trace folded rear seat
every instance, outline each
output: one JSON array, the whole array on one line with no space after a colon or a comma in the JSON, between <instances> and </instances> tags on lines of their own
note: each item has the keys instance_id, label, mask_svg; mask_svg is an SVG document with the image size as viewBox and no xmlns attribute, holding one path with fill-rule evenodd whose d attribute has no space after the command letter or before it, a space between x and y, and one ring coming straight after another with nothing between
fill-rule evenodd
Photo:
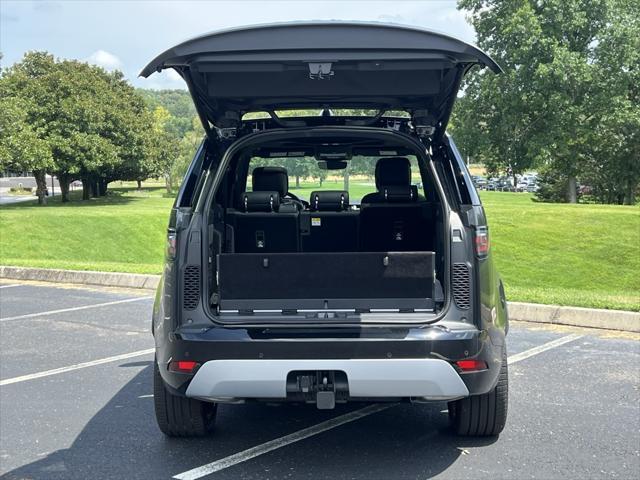
<instances>
[{"instance_id":1,"label":"folded rear seat","mask_svg":"<svg viewBox=\"0 0 640 480\"><path fill-rule=\"evenodd\" d=\"M234 236L234 253L285 252L298 252L298 214L296 210L281 211L280 192L274 191L243 192L240 210L227 210L227 221L233 226Z\"/></svg>"},{"instance_id":2,"label":"folded rear seat","mask_svg":"<svg viewBox=\"0 0 640 480\"><path fill-rule=\"evenodd\" d=\"M310 196L309 207L311 211L304 211L300 213L301 244L302 251L311 252L347 252L358 251L359 241L358 237L359 229L359 212L349 209L349 196L347 191L313 191Z\"/></svg>"},{"instance_id":3,"label":"folded rear seat","mask_svg":"<svg viewBox=\"0 0 640 480\"><path fill-rule=\"evenodd\" d=\"M360 250L370 252L407 251L433 251L433 217L432 206L419 198L417 186L411 184L410 161L404 157L391 157L378 160L376 167L376 180L377 192L367 195L362 199L360 215Z\"/></svg>"},{"instance_id":4,"label":"folded rear seat","mask_svg":"<svg viewBox=\"0 0 640 480\"><path fill-rule=\"evenodd\" d=\"M389 188L387 192L388 203L378 203L361 206L361 251L377 252L394 251L426 251L433 250L433 234L431 230L433 223L431 204L423 202L418 202L416 193L410 187L403 190L399 188Z\"/></svg>"}]
</instances>

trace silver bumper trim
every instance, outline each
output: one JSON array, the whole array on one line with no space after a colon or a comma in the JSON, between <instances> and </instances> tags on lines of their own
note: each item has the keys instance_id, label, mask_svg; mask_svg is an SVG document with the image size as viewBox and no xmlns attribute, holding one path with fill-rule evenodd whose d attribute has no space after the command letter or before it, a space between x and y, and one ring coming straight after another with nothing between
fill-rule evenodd
<instances>
[{"instance_id":1,"label":"silver bumper trim","mask_svg":"<svg viewBox=\"0 0 640 480\"><path fill-rule=\"evenodd\" d=\"M207 362L201 366L192 380L186 392L187 397L204 398L226 398L230 399L261 398L286 399L286 378L290 371L315 371L319 370L342 371L347 375L350 397L420 397L431 400L445 400L468 396L469 392L459 375L448 362L438 359L349 359L345 360L214 360Z\"/></svg>"}]
</instances>

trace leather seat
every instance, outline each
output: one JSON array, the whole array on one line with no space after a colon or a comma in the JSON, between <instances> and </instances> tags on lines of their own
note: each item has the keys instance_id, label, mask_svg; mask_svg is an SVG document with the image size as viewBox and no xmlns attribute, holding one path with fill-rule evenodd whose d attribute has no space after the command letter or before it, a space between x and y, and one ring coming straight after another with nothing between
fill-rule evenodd
<instances>
[{"instance_id":1,"label":"leather seat","mask_svg":"<svg viewBox=\"0 0 640 480\"><path fill-rule=\"evenodd\" d=\"M386 157L378 160L375 171L377 192L368 194L362 199L360 218L360 250L374 252L389 251L420 251L429 250L431 245L430 237L431 213L429 205L420 200L416 186L411 185L411 169L409 160L405 157Z\"/></svg>"},{"instance_id":2,"label":"leather seat","mask_svg":"<svg viewBox=\"0 0 640 480\"><path fill-rule=\"evenodd\" d=\"M409 159L405 157L387 157L377 160L375 171L375 179L377 192L366 194L361 201L361 204L399 202L406 201L406 195L415 195L415 200L418 199L417 187L411 185L411 167ZM389 196L389 192L395 192L394 198L390 199ZM415 201L412 197L408 201Z\"/></svg>"},{"instance_id":3,"label":"leather seat","mask_svg":"<svg viewBox=\"0 0 640 480\"><path fill-rule=\"evenodd\" d=\"M228 211L229 222L233 228L233 236L234 252L239 253L280 252L298 252L298 215L297 208L289 212L282 210L280 192L274 191L265 191L243 192L242 197L242 204L240 209Z\"/></svg>"},{"instance_id":4,"label":"leather seat","mask_svg":"<svg viewBox=\"0 0 640 480\"><path fill-rule=\"evenodd\" d=\"M303 204L299 199L289 192L288 173L285 167L269 166L257 167L252 171L252 191L275 191L279 193L282 212L298 211L303 209Z\"/></svg>"},{"instance_id":5,"label":"leather seat","mask_svg":"<svg viewBox=\"0 0 640 480\"><path fill-rule=\"evenodd\" d=\"M358 235L359 212L349 209L349 195L347 191L315 191L311 193L309 202L310 210L301 212L300 217L301 241L302 251L311 252L344 252L357 251L359 246Z\"/></svg>"}]
</instances>

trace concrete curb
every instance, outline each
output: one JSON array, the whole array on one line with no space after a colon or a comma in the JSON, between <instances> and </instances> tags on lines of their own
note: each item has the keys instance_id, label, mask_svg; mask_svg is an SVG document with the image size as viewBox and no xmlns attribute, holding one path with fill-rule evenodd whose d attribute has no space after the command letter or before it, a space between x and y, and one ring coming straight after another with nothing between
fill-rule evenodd
<instances>
[{"instance_id":1,"label":"concrete curb","mask_svg":"<svg viewBox=\"0 0 640 480\"><path fill-rule=\"evenodd\" d=\"M509 319L539 323L543 323L605 329L640 333L640 312L573 307L513 302L508 302Z\"/></svg>"},{"instance_id":2,"label":"concrete curb","mask_svg":"<svg viewBox=\"0 0 640 480\"><path fill-rule=\"evenodd\" d=\"M20 267L0 266L0 278L19 280L27 280L60 283L69 283L116 287L135 288L155 290L160 280L160 275L154 275L86 271L47 269Z\"/></svg>"},{"instance_id":3,"label":"concrete curb","mask_svg":"<svg viewBox=\"0 0 640 480\"><path fill-rule=\"evenodd\" d=\"M508 306L510 319L529 322L553 324L626 331L640 333L640 312L583 308L514 302L509 302ZM155 290L160 279L160 275L151 275L86 271L45 269L21 267L0 266L0 278L51 282L145 289Z\"/></svg>"}]
</instances>

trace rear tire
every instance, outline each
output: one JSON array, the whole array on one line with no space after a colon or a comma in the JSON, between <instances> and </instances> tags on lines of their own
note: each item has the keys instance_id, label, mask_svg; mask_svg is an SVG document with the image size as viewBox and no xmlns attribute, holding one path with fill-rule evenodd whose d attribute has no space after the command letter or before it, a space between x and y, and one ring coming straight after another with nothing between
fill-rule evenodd
<instances>
[{"instance_id":1,"label":"rear tire","mask_svg":"<svg viewBox=\"0 0 640 480\"><path fill-rule=\"evenodd\" d=\"M450 423L456 433L462 436L498 436L504 428L506 422L508 407L508 370L506 353L505 349L498 381L495 388L486 394L472 396L448 403Z\"/></svg>"},{"instance_id":2,"label":"rear tire","mask_svg":"<svg viewBox=\"0 0 640 480\"><path fill-rule=\"evenodd\" d=\"M157 362L154 360L154 404L157 423L161 431L169 437L200 437L208 435L212 432L215 422L217 407L215 403L204 402L197 400L172 394L167 389L160 374Z\"/></svg>"}]
</instances>

